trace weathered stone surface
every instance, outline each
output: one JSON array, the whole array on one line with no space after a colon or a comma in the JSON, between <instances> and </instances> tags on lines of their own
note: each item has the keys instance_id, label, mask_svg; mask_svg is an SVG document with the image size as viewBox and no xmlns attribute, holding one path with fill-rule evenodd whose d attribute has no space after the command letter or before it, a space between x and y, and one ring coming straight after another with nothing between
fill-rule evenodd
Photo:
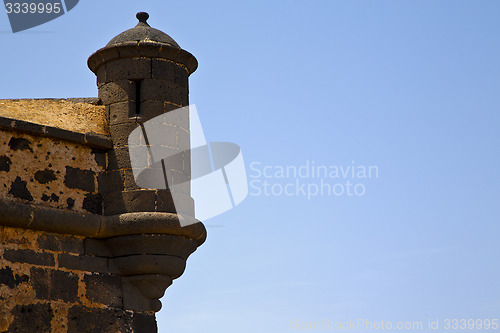
<instances>
[{"instance_id":1,"label":"weathered stone surface","mask_svg":"<svg viewBox=\"0 0 500 333\"><path fill-rule=\"evenodd\" d=\"M86 297L91 301L103 304L107 304L112 307L118 308L122 308L121 283L121 279L119 276L108 274L101 274L94 273L85 275L83 280L86 286Z\"/></svg>"},{"instance_id":2,"label":"weathered stone surface","mask_svg":"<svg viewBox=\"0 0 500 333\"><path fill-rule=\"evenodd\" d=\"M63 142L49 138L37 137L27 134L13 133L0 129L0 167L5 171L0 171L0 195L0 199L15 200L24 200L33 204L84 212L89 212L82 207L86 193L93 193L96 189L96 179L91 180L93 174L101 173L103 169L93 157L95 150L89 147L69 142ZM24 149L13 150L8 144L14 138L25 140L17 142L14 147L21 145ZM83 170L83 178L78 174L78 170ZM99 153L101 160L101 165L104 153ZM66 177L72 178L65 184Z\"/></svg>"},{"instance_id":3,"label":"weathered stone surface","mask_svg":"<svg viewBox=\"0 0 500 333\"><path fill-rule=\"evenodd\" d=\"M184 272L186 261L183 259L175 256L165 255L131 255L131 256L111 258L109 262L111 271L126 276L150 274L158 274L167 276L173 279L177 278Z\"/></svg>"},{"instance_id":4,"label":"weathered stone surface","mask_svg":"<svg viewBox=\"0 0 500 333\"><path fill-rule=\"evenodd\" d=\"M124 190L128 190L126 191L133 190L137 190L141 188L136 184L136 183L133 171L132 169L126 169L124 170L123 171L123 182ZM147 159L146 162L147 164Z\"/></svg>"},{"instance_id":5,"label":"weathered stone surface","mask_svg":"<svg viewBox=\"0 0 500 333\"><path fill-rule=\"evenodd\" d=\"M135 90L136 92L135 82L131 80L120 80L107 83L103 85L99 88L99 97L105 105L121 102L128 101L135 101Z\"/></svg>"},{"instance_id":6,"label":"weathered stone surface","mask_svg":"<svg viewBox=\"0 0 500 333\"><path fill-rule=\"evenodd\" d=\"M155 191L149 190L133 190L129 191L123 192L123 199L126 205L127 212L153 211L154 211L155 207Z\"/></svg>"},{"instance_id":7,"label":"weathered stone surface","mask_svg":"<svg viewBox=\"0 0 500 333\"><path fill-rule=\"evenodd\" d=\"M148 254L166 254L186 259L192 253L196 250L197 244L193 241L182 237L170 235L152 234L144 235L130 235L114 237L105 240L105 243L110 251L110 254L115 257L121 257L133 255Z\"/></svg>"},{"instance_id":8,"label":"weathered stone surface","mask_svg":"<svg viewBox=\"0 0 500 333\"><path fill-rule=\"evenodd\" d=\"M142 81L141 88L141 92L140 96L141 102L146 100L157 101L167 101L180 106L187 106L188 96L187 88L167 80L157 79L146 79Z\"/></svg>"},{"instance_id":9,"label":"weathered stone surface","mask_svg":"<svg viewBox=\"0 0 500 333\"><path fill-rule=\"evenodd\" d=\"M162 305L159 299L163 296L165 291L172 283L172 278L164 275L154 274L145 275L141 274L142 275L126 276L122 277L123 302L124 308L136 311L152 311L156 312L161 309Z\"/></svg>"},{"instance_id":10,"label":"weathered stone surface","mask_svg":"<svg viewBox=\"0 0 500 333\"><path fill-rule=\"evenodd\" d=\"M58 300L66 302L76 302L78 298L78 276L70 272L67 272L54 269L39 268L31 267L31 278L30 282L35 290L37 299L54 300Z\"/></svg>"},{"instance_id":11,"label":"weathered stone surface","mask_svg":"<svg viewBox=\"0 0 500 333\"><path fill-rule=\"evenodd\" d=\"M10 170L10 166L12 163L9 157L4 155L5 156L0 156L0 171L4 171L9 172Z\"/></svg>"},{"instance_id":12,"label":"weathered stone surface","mask_svg":"<svg viewBox=\"0 0 500 333\"><path fill-rule=\"evenodd\" d=\"M107 164L107 161L106 152L102 151L94 150L91 151L91 152L97 164L100 168L105 169Z\"/></svg>"},{"instance_id":13,"label":"weathered stone surface","mask_svg":"<svg viewBox=\"0 0 500 333\"><path fill-rule=\"evenodd\" d=\"M105 273L109 272L107 259L99 257L83 255L76 256L74 255L64 253L60 253L58 256L59 266L65 268L73 270Z\"/></svg>"},{"instance_id":14,"label":"weathered stone surface","mask_svg":"<svg viewBox=\"0 0 500 333\"><path fill-rule=\"evenodd\" d=\"M36 303L38 304L18 305L11 311L10 315L12 316L13 320L8 329L9 333L19 332L20 333L34 332L41 333L47 333L51 332L51 322L54 317L54 313L50 305L45 303Z\"/></svg>"},{"instance_id":15,"label":"weathered stone surface","mask_svg":"<svg viewBox=\"0 0 500 333\"><path fill-rule=\"evenodd\" d=\"M29 276L25 275L21 276L14 274L11 268L12 267L7 266L7 267L0 269L0 285L6 285L11 289L20 284L24 282L30 281L29 280Z\"/></svg>"},{"instance_id":16,"label":"weathered stone surface","mask_svg":"<svg viewBox=\"0 0 500 333\"><path fill-rule=\"evenodd\" d=\"M85 142L85 135L84 133L74 132L59 128L55 127L46 127L45 132L47 135L55 138L65 140L77 142Z\"/></svg>"},{"instance_id":17,"label":"weathered stone surface","mask_svg":"<svg viewBox=\"0 0 500 333\"><path fill-rule=\"evenodd\" d=\"M73 198L67 198L66 203L67 201L67 207L68 209L72 209L74 207L75 201Z\"/></svg>"},{"instance_id":18,"label":"weathered stone surface","mask_svg":"<svg viewBox=\"0 0 500 333\"><path fill-rule=\"evenodd\" d=\"M117 48L120 58L135 58L139 57L139 50L138 43L135 41L130 41L128 42L119 43L121 44Z\"/></svg>"},{"instance_id":19,"label":"weathered stone surface","mask_svg":"<svg viewBox=\"0 0 500 333\"><path fill-rule=\"evenodd\" d=\"M60 128L66 130L83 133L92 131L101 134L107 135L108 131L105 116L105 107L102 105L98 105L98 99L29 99L7 100L4 99L0 101L0 116L47 126Z\"/></svg>"},{"instance_id":20,"label":"weathered stone surface","mask_svg":"<svg viewBox=\"0 0 500 333\"><path fill-rule=\"evenodd\" d=\"M110 129L111 137L113 141L113 144L115 148L124 147L128 146L128 137L131 132L138 127L140 125L134 122L127 122L129 123L124 123L112 125L111 124Z\"/></svg>"},{"instance_id":21,"label":"weathered stone surface","mask_svg":"<svg viewBox=\"0 0 500 333\"><path fill-rule=\"evenodd\" d=\"M30 201L33 201L33 197L26 187L27 183L27 182L23 180L18 176L12 184L8 193L12 195L17 198Z\"/></svg>"},{"instance_id":22,"label":"weathered stone surface","mask_svg":"<svg viewBox=\"0 0 500 333\"><path fill-rule=\"evenodd\" d=\"M134 332L135 333L156 333L158 332L157 327L155 316L150 314L140 313L136 313L133 315L132 328Z\"/></svg>"},{"instance_id":23,"label":"weathered stone surface","mask_svg":"<svg viewBox=\"0 0 500 333\"><path fill-rule=\"evenodd\" d=\"M73 253L79 254L84 252L84 248L83 243L84 241L82 237L77 237L66 235L65 236L56 234L48 233L43 233L37 238L39 248L41 249L60 252Z\"/></svg>"},{"instance_id":24,"label":"weathered stone surface","mask_svg":"<svg viewBox=\"0 0 500 333\"><path fill-rule=\"evenodd\" d=\"M72 307L68 311L68 332L95 332L118 333L127 332L126 323L130 320L127 318L129 315L120 310L92 308L77 305Z\"/></svg>"},{"instance_id":25,"label":"weathered stone surface","mask_svg":"<svg viewBox=\"0 0 500 333\"><path fill-rule=\"evenodd\" d=\"M140 80L148 78L151 78L151 60L147 58L127 58L123 59L118 59L110 60L106 65L106 81L117 81L122 79L135 80Z\"/></svg>"},{"instance_id":26,"label":"weathered stone surface","mask_svg":"<svg viewBox=\"0 0 500 333\"><path fill-rule=\"evenodd\" d=\"M39 183L44 184L48 183L57 179L57 177L54 171L49 169L43 169L45 170L40 170L35 173L34 177Z\"/></svg>"},{"instance_id":27,"label":"weathered stone surface","mask_svg":"<svg viewBox=\"0 0 500 333\"><path fill-rule=\"evenodd\" d=\"M142 101L140 108L140 112L138 115L142 121L148 120L161 115L165 113L165 109L164 102L162 101L144 101L143 103Z\"/></svg>"},{"instance_id":28,"label":"weathered stone surface","mask_svg":"<svg viewBox=\"0 0 500 333\"><path fill-rule=\"evenodd\" d=\"M120 147L114 149L108 153L108 170L111 171L122 169L130 169L131 167L130 160L129 151L128 147Z\"/></svg>"},{"instance_id":29,"label":"weathered stone surface","mask_svg":"<svg viewBox=\"0 0 500 333\"><path fill-rule=\"evenodd\" d=\"M124 179L123 170L113 170L115 171L110 171L103 173L98 176L98 192L104 195L110 193L124 191Z\"/></svg>"},{"instance_id":30,"label":"weathered stone surface","mask_svg":"<svg viewBox=\"0 0 500 333\"><path fill-rule=\"evenodd\" d=\"M137 116L136 107L136 102L129 100L131 101L127 101L110 104L107 108L109 119L109 124L110 126L124 123L128 123L134 120ZM135 100L135 93L134 98Z\"/></svg>"},{"instance_id":31,"label":"weathered stone surface","mask_svg":"<svg viewBox=\"0 0 500 333\"><path fill-rule=\"evenodd\" d=\"M8 144L11 150L15 151L20 150L28 150L32 152L33 152L32 148L31 147L31 142L28 140L24 138L12 137L9 142Z\"/></svg>"},{"instance_id":32,"label":"weathered stone surface","mask_svg":"<svg viewBox=\"0 0 500 333\"><path fill-rule=\"evenodd\" d=\"M85 196L82 207L85 210L93 214L95 214L102 215L103 211L103 199L102 194L98 193L87 193Z\"/></svg>"},{"instance_id":33,"label":"weathered stone surface","mask_svg":"<svg viewBox=\"0 0 500 333\"><path fill-rule=\"evenodd\" d=\"M30 249L5 249L3 256L3 258L11 262L16 263L26 263L38 265L49 266L54 266L55 263L53 254L49 253L40 253Z\"/></svg>"},{"instance_id":34,"label":"weathered stone surface","mask_svg":"<svg viewBox=\"0 0 500 333\"><path fill-rule=\"evenodd\" d=\"M65 176L64 183L68 188L79 189L84 191L93 192L95 189L95 173L90 170L85 170L77 168L66 166L66 172Z\"/></svg>"},{"instance_id":35,"label":"weathered stone surface","mask_svg":"<svg viewBox=\"0 0 500 333\"><path fill-rule=\"evenodd\" d=\"M90 256L107 257L112 257L112 253L111 253L109 248L107 247L105 242L101 239L90 238L86 238L84 242L85 254Z\"/></svg>"},{"instance_id":36,"label":"weathered stone surface","mask_svg":"<svg viewBox=\"0 0 500 333\"><path fill-rule=\"evenodd\" d=\"M155 207L155 191L147 190L131 190L131 191L111 193L104 195L104 215L114 215L126 212L154 211Z\"/></svg>"},{"instance_id":37,"label":"weathered stone surface","mask_svg":"<svg viewBox=\"0 0 500 333\"><path fill-rule=\"evenodd\" d=\"M152 60L152 78L157 79L162 79L167 80L180 85L187 87L188 78L188 74L187 69L172 61L157 58Z\"/></svg>"},{"instance_id":38,"label":"weathered stone surface","mask_svg":"<svg viewBox=\"0 0 500 333\"><path fill-rule=\"evenodd\" d=\"M112 148L112 142L109 137L109 136L96 133L92 132L89 132L85 133L83 141L77 141L79 142L83 142L88 146L92 148L95 148L108 150Z\"/></svg>"}]
</instances>

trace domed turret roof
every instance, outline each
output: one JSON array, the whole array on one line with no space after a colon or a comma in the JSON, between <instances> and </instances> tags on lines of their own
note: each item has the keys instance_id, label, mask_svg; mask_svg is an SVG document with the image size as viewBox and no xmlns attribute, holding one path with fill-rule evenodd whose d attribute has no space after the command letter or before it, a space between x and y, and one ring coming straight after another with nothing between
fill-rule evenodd
<instances>
[{"instance_id":1,"label":"domed turret roof","mask_svg":"<svg viewBox=\"0 0 500 333\"><path fill-rule=\"evenodd\" d=\"M142 42L149 42L167 44L173 47L181 49L180 47L175 41L175 40L165 33L157 29L151 28L147 22L146 22L149 17L149 14L145 12L139 12L136 16L139 22L135 27L127 30L118 35L109 41L109 43L105 46L111 46L119 44L133 41Z\"/></svg>"}]
</instances>

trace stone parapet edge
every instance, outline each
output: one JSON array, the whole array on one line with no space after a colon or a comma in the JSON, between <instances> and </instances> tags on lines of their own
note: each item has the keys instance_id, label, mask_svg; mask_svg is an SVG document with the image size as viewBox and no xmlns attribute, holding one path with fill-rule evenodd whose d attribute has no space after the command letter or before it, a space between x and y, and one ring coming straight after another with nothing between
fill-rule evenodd
<instances>
[{"instance_id":1,"label":"stone parapet edge","mask_svg":"<svg viewBox=\"0 0 500 333\"><path fill-rule=\"evenodd\" d=\"M93 148L104 150L108 150L113 148L113 143L111 138L105 135L92 132L84 133L75 132L55 127L44 125L34 123L16 119L0 116L0 128L37 135L78 143Z\"/></svg>"}]
</instances>

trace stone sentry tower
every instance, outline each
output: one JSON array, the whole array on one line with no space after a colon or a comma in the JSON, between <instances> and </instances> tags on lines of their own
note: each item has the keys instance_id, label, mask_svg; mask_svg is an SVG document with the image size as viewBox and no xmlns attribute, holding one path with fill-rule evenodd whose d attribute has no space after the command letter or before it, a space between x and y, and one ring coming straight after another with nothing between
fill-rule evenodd
<instances>
[{"instance_id":1,"label":"stone sentry tower","mask_svg":"<svg viewBox=\"0 0 500 333\"><path fill-rule=\"evenodd\" d=\"M168 186L141 188L136 184L130 158L129 134L149 120L188 105L188 76L197 69L197 60L166 34L148 26L148 13L137 13L138 25L122 33L89 57L88 66L97 75L99 99L43 100L43 107L56 109L62 105L92 109L103 114L103 133L61 128L50 121L24 120L16 116L2 117L2 104L11 110L24 100L0 100L0 174L5 190L0 189L0 332L157 332L154 314L162 308L159 300L172 281L183 273L188 256L205 241L206 231L201 221L182 228ZM166 124L162 130L162 148L179 152L176 159L154 164L145 157L145 168L170 170L168 183L181 183L190 179L190 154L184 148L189 146L189 125L186 119L173 124ZM194 204L186 185L183 202L191 209ZM27 99L25 105L35 108L42 102ZM149 146L147 137L139 145ZM39 164L43 153L47 164Z\"/></svg>"}]
</instances>

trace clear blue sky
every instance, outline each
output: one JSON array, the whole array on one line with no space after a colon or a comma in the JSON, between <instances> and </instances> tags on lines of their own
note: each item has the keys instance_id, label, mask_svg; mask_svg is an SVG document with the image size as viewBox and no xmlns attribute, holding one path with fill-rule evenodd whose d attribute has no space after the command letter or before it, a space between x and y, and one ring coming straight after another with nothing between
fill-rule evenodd
<instances>
[{"instance_id":1,"label":"clear blue sky","mask_svg":"<svg viewBox=\"0 0 500 333\"><path fill-rule=\"evenodd\" d=\"M190 102L196 104L208 140L236 142L241 146L250 180L281 185L296 184L297 178L250 178L258 173L249 166L254 161L258 167L300 166L308 162L326 166L378 166L378 177L349 179L364 186L364 196L338 196L318 195L309 199L301 194L275 196L251 195L237 208L208 221L208 241L190 257L185 274L168 289L157 317L161 333L176 332L232 333L325 331L292 329L295 322L364 320L376 322L423 321L425 333L428 320L439 319L441 332L444 318L483 319L500 318L500 203L500 128L500 1L421 0L313 1L105 1L81 1L73 10L58 19L28 31L11 34L6 14L0 15L2 50L0 54L1 83L0 98L67 97L97 96L95 76L86 66L87 57L119 33L136 25L135 12L149 11L151 25L170 34L181 46L196 56L200 67L190 78ZM301 183L319 184L321 178L298 178ZM345 183L346 179L326 178L327 184ZM374 331L360 328L357 332Z\"/></svg>"}]
</instances>

